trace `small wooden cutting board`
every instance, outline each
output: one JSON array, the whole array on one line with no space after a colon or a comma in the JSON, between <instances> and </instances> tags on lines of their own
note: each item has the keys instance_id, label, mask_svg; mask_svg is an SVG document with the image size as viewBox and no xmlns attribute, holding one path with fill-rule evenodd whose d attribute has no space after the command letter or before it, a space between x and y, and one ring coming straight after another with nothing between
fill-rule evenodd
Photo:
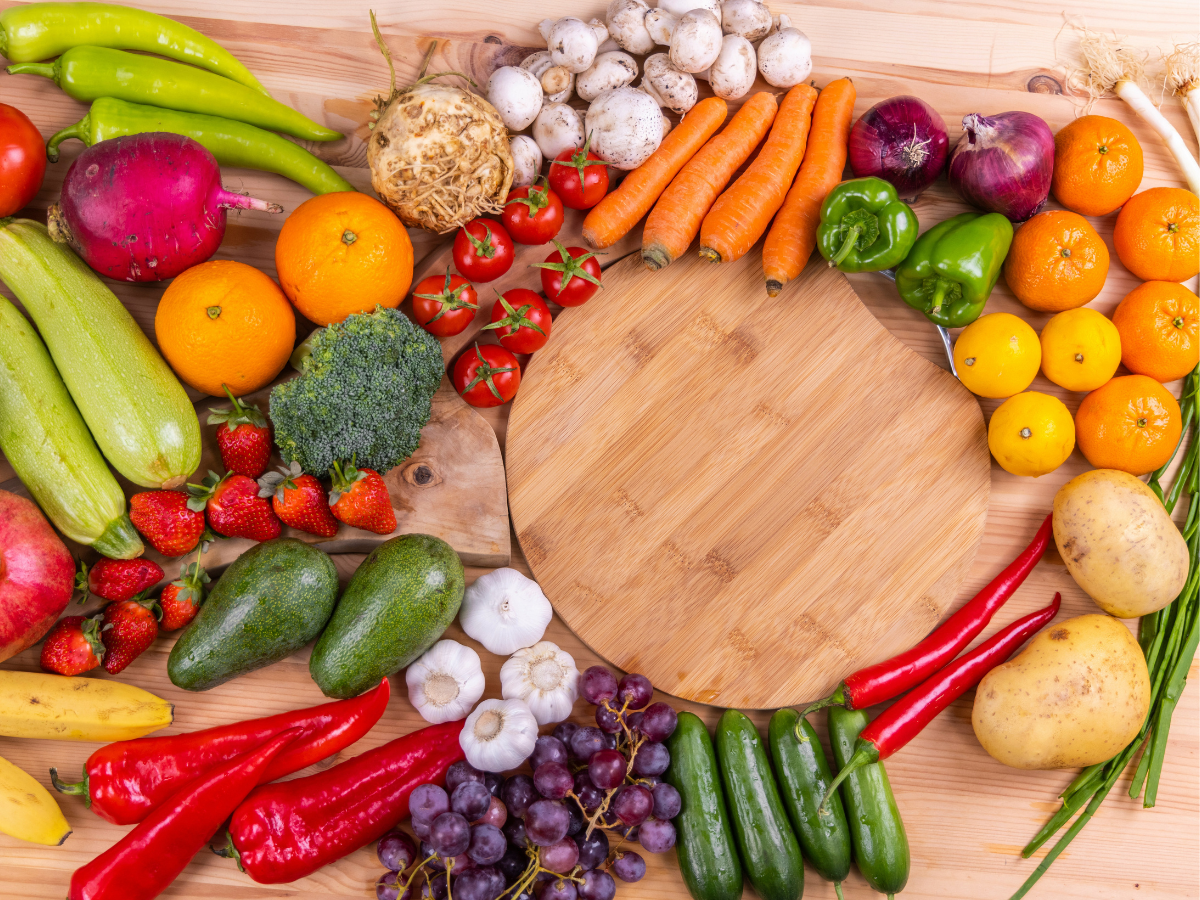
<instances>
[{"instance_id":1,"label":"small wooden cutting board","mask_svg":"<svg viewBox=\"0 0 1200 900\"><path fill-rule=\"evenodd\" d=\"M983 535L989 492L989 458L981 408L956 379L898 342L864 307L842 274L817 260L777 298L766 297L756 250L736 263L712 266L691 255L659 273L647 272L636 255L609 269L601 296L558 317L550 345L531 361L512 411L507 440L510 511L524 554L556 610L583 641L619 668L645 673L658 688L693 701L745 708L779 707L819 697L850 672L911 645L936 625L953 601Z\"/></svg>"}]
</instances>

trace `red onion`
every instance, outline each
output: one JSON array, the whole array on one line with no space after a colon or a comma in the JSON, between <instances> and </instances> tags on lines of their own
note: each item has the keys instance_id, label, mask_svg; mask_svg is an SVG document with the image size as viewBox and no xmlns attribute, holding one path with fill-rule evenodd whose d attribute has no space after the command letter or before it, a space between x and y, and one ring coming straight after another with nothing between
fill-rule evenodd
<instances>
[{"instance_id":1,"label":"red onion","mask_svg":"<svg viewBox=\"0 0 1200 900\"><path fill-rule=\"evenodd\" d=\"M931 106L916 96L902 95L884 100L867 110L855 123L850 133L848 154L852 170L857 177L878 176L894 185L903 200L912 200L935 181L945 167L948 151L947 131L943 117Z\"/></svg>"},{"instance_id":2,"label":"red onion","mask_svg":"<svg viewBox=\"0 0 1200 900\"><path fill-rule=\"evenodd\" d=\"M967 202L984 209L1003 214L1013 222L1022 222L1038 212L1046 202L1051 184L1054 156L1054 138L1049 126L1038 116L1018 110L988 117L972 113L963 118L964 133L950 158L949 181Z\"/></svg>"}]
</instances>

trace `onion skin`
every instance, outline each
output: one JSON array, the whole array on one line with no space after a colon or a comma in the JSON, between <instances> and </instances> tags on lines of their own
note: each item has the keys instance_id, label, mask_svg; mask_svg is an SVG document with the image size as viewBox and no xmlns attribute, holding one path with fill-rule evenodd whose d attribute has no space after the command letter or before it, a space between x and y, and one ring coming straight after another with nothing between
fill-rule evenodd
<instances>
[{"instance_id":1,"label":"onion skin","mask_svg":"<svg viewBox=\"0 0 1200 900\"><path fill-rule=\"evenodd\" d=\"M1054 138L1049 126L1038 116L1019 110L988 117L972 113L963 118L964 133L951 155L948 178L951 184L967 202L977 207L1004 215L1014 222L1023 222L1039 211L1046 203L1052 179L1054 155Z\"/></svg>"},{"instance_id":2,"label":"onion skin","mask_svg":"<svg viewBox=\"0 0 1200 900\"><path fill-rule=\"evenodd\" d=\"M949 151L947 128L941 115L931 106L919 98L911 95L901 95L884 100L867 110L855 123L850 133L848 154L851 167L856 177L876 176L894 185L901 199L911 202L937 179L945 167Z\"/></svg>"}]
</instances>

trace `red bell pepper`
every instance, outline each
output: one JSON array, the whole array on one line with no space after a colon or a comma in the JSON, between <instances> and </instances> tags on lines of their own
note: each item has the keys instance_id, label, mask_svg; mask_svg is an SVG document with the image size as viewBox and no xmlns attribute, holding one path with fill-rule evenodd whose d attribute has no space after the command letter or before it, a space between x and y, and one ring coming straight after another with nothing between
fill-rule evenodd
<instances>
[{"instance_id":1,"label":"red bell pepper","mask_svg":"<svg viewBox=\"0 0 1200 900\"><path fill-rule=\"evenodd\" d=\"M116 844L75 872L72 877L67 900L151 900L169 887L237 805L250 793L281 750L298 737L299 729L293 729L277 736L261 747L214 768L172 797L169 803L160 806Z\"/></svg>"},{"instance_id":2,"label":"red bell pepper","mask_svg":"<svg viewBox=\"0 0 1200 900\"><path fill-rule=\"evenodd\" d=\"M443 784L448 767L465 757L458 740L463 724L462 720L430 726L383 745L312 776L259 787L236 809L229 827L230 848L221 854L237 858L239 867L260 884L288 883L300 879L375 841L408 815L410 794L420 783Z\"/></svg>"},{"instance_id":3,"label":"red bell pepper","mask_svg":"<svg viewBox=\"0 0 1200 900\"><path fill-rule=\"evenodd\" d=\"M288 729L299 729L298 739L275 759L262 775L261 783L273 781L307 767L344 749L366 734L380 718L390 697L390 684L385 677L377 688L356 698L180 735L134 739L108 744L91 755L85 764L83 781L70 785L59 781L56 768L50 770L53 784L60 792L84 796L89 807L101 817L119 826L140 823L182 786L225 762L231 761Z\"/></svg>"}]
</instances>

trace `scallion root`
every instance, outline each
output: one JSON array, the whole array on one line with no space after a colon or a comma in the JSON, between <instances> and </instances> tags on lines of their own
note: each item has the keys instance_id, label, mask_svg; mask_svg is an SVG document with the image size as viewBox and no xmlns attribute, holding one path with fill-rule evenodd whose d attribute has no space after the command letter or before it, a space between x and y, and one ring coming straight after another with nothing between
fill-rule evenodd
<instances>
[{"instance_id":1,"label":"scallion root","mask_svg":"<svg viewBox=\"0 0 1200 900\"><path fill-rule=\"evenodd\" d=\"M1200 42L1193 41L1175 46L1169 55L1164 56L1165 76L1166 86L1181 99L1199 141L1200 139Z\"/></svg>"}]
</instances>

